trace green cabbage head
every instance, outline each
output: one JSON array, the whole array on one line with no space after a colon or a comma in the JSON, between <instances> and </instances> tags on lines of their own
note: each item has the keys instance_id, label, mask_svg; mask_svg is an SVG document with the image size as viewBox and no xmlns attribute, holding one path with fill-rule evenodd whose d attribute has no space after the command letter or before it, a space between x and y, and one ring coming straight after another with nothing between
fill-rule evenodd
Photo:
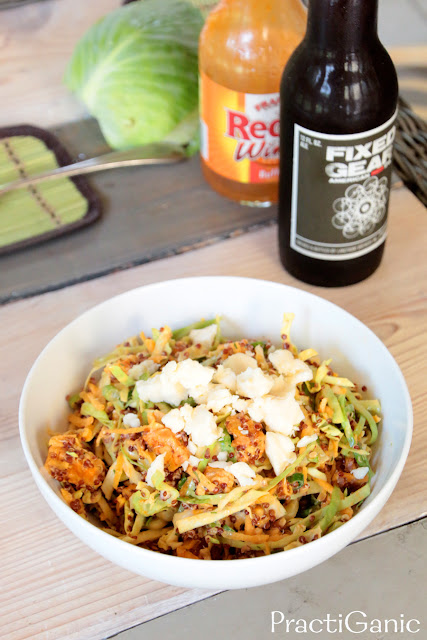
<instances>
[{"instance_id":1,"label":"green cabbage head","mask_svg":"<svg viewBox=\"0 0 427 640\"><path fill-rule=\"evenodd\" d=\"M97 119L105 138L112 148L121 149L166 140L184 144L191 143L194 151L198 125L198 39L203 22L201 12L186 0L140 0L118 9L107 15L90 28L77 44L65 76L66 85L83 101L91 115Z\"/></svg>"}]
</instances>

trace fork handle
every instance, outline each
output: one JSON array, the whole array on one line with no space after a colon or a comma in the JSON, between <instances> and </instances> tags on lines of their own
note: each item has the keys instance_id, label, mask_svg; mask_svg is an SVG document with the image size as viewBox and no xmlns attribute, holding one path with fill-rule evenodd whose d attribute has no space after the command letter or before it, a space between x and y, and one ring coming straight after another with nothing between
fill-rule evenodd
<instances>
[{"instance_id":1,"label":"fork handle","mask_svg":"<svg viewBox=\"0 0 427 640\"><path fill-rule=\"evenodd\" d=\"M0 186L0 195L4 194L15 189L62 177L68 177L110 169L118 167L145 165L170 164L184 160L186 156L182 146L169 143L155 143L122 151L113 151L98 157L91 158L65 166L61 166L51 170L21 179Z\"/></svg>"}]
</instances>

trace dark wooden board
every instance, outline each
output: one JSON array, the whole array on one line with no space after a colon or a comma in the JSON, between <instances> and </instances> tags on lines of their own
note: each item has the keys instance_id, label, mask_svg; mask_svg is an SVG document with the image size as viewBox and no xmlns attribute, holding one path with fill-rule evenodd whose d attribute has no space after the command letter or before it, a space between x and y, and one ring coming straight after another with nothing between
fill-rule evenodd
<instances>
[{"instance_id":1,"label":"dark wooden board","mask_svg":"<svg viewBox=\"0 0 427 640\"><path fill-rule=\"evenodd\" d=\"M6 302L60 288L64 286L214 242L247 230L271 223L276 218L276 207L264 208L244 207L220 197L206 184L201 173L199 160L198 156L177 165L115 169L90 176L90 183L101 197L103 213L102 218L92 226L32 248L25 249L0 258L0 303ZM95 122L90 119L57 127L53 131L76 160L105 153L108 149Z\"/></svg>"}]
</instances>

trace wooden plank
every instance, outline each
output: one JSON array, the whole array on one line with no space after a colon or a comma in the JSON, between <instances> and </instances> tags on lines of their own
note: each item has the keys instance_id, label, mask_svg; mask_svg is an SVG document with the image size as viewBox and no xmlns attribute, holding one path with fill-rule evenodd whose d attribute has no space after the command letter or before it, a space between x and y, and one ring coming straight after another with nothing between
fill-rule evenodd
<instances>
[{"instance_id":1,"label":"wooden plank","mask_svg":"<svg viewBox=\"0 0 427 640\"><path fill-rule=\"evenodd\" d=\"M133 575L114 566L83 546L55 517L37 490L30 476L19 443L17 425L17 409L20 390L29 367L39 352L58 330L84 310L111 296L133 287L165 279L196 275L235 275L256 277L294 285L319 294L345 308L366 323L385 343L400 365L408 383L414 405L415 427L413 444L405 470L389 502L362 537L383 531L425 515L427 500L424 453L427 442L427 402L425 392L425 363L427 359L427 277L425 253L427 242L427 217L424 207L406 189L393 193L391 210L390 233L384 260L379 270L366 281L350 287L337 289L320 289L296 282L280 266L277 250L276 227L271 227L195 251L117 273L55 292L10 304L0 309L0 377L2 396L0 471L0 505L5 517L0 532L2 563L0 610L3 636L11 640L97 640L207 596L210 592L165 586Z\"/></svg>"}]
</instances>

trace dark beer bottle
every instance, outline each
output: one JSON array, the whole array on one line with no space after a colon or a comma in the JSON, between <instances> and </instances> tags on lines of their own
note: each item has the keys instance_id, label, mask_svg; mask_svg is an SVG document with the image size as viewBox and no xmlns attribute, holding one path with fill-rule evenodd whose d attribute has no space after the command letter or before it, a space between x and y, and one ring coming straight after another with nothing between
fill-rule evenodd
<instances>
[{"instance_id":1,"label":"dark beer bottle","mask_svg":"<svg viewBox=\"0 0 427 640\"><path fill-rule=\"evenodd\" d=\"M281 126L279 209L279 239L281 260L288 271L301 280L320 286L339 286L352 284L370 276L380 264L385 243L398 91L397 78L393 63L377 36L378 0L309 0L307 29L305 37L288 62L281 81Z\"/></svg>"}]
</instances>

